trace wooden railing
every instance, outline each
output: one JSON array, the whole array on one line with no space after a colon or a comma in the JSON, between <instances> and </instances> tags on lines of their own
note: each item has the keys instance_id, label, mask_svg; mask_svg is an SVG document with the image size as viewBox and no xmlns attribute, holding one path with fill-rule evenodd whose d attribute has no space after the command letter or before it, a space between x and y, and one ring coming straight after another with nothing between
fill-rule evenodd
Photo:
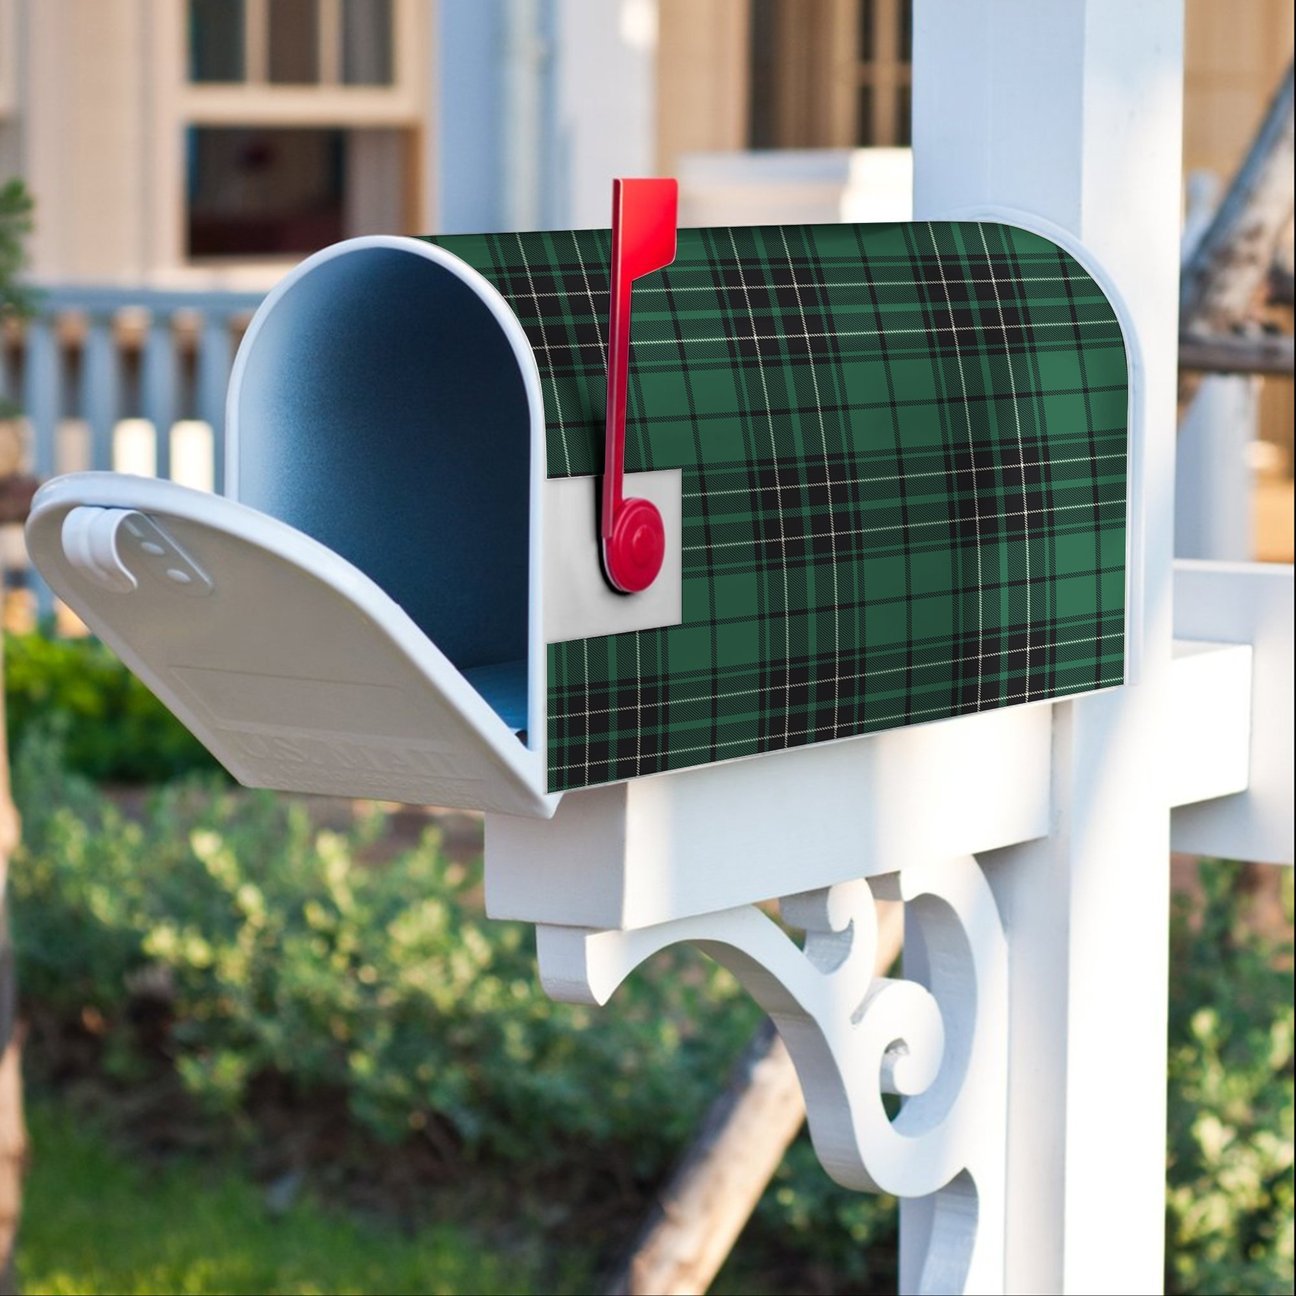
<instances>
[{"instance_id":1,"label":"wooden railing","mask_svg":"<svg viewBox=\"0 0 1296 1296\"><path fill-rule=\"evenodd\" d=\"M26 431L25 468L41 480L62 472L86 469L142 472L217 491L223 490L225 395L232 359L240 337L262 296L252 293L175 291L63 285L41 289L35 316L5 335L0 353L0 394L21 408ZM48 590L35 582L39 614L53 610Z\"/></svg>"}]
</instances>

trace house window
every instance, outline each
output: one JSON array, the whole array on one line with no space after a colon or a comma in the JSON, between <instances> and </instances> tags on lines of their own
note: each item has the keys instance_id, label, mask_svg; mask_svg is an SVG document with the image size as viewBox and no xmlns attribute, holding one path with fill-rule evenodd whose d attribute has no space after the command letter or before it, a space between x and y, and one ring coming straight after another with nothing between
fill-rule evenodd
<instances>
[{"instance_id":1,"label":"house window","mask_svg":"<svg viewBox=\"0 0 1296 1296\"><path fill-rule=\"evenodd\" d=\"M862 145L907 146L911 141L912 29L912 0L863 0L857 7L856 23L858 56L855 69L859 92L855 126L857 143Z\"/></svg>"},{"instance_id":2,"label":"house window","mask_svg":"<svg viewBox=\"0 0 1296 1296\"><path fill-rule=\"evenodd\" d=\"M348 85L388 85L393 80L393 17L391 0L342 0L342 82Z\"/></svg>"},{"instance_id":3,"label":"house window","mask_svg":"<svg viewBox=\"0 0 1296 1296\"><path fill-rule=\"evenodd\" d=\"M189 40L190 80L196 83L235 83L245 80L245 32L246 16L244 0L189 0Z\"/></svg>"},{"instance_id":4,"label":"house window","mask_svg":"<svg viewBox=\"0 0 1296 1296\"><path fill-rule=\"evenodd\" d=\"M395 18L392 0L188 0L189 79L194 85L349 86L392 86L394 79Z\"/></svg>"},{"instance_id":5,"label":"house window","mask_svg":"<svg viewBox=\"0 0 1296 1296\"><path fill-rule=\"evenodd\" d=\"M288 255L312 251L345 236L345 132L333 129L194 128L189 131L188 254L192 258Z\"/></svg>"},{"instance_id":6,"label":"house window","mask_svg":"<svg viewBox=\"0 0 1296 1296\"><path fill-rule=\"evenodd\" d=\"M425 0L189 0L175 11L172 49L184 51L175 106L178 144L182 139L184 187L171 245L187 261L289 259L359 234L410 232L419 227L419 161L425 109L419 52L425 33Z\"/></svg>"},{"instance_id":7,"label":"house window","mask_svg":"<svg viewBox=\"0 0 1296 1296\"><path fill-rule=\"evenodd\" d=\"M798 148L908 145L910 139L912 0L751 0L749 142L753 148Z\"/></svg>"},{"instance_id":8,"label":"house window","mask_svg":"<svg viewBox=\"0 0 1296 1296\"><path fill-rule=\"evenodd\" d=\"M219 127L190 127L187 133L187 187L186 252L190 260L296 257L357 234L402 231L410 205L406 160L410 146L407 131L384 129Z\"/></svg>"},{"instance_id":9,"label":"house window","mask_svg":"<svg viewBox=\"0 0 1296 1296\"><path fill-rule=\"evenodd\" d=\"M311 85L319 83L321 78L320 42L320 8L318 0L271 0L268 9L268 80L273 84Z\"/></svg>"}]
</instances>

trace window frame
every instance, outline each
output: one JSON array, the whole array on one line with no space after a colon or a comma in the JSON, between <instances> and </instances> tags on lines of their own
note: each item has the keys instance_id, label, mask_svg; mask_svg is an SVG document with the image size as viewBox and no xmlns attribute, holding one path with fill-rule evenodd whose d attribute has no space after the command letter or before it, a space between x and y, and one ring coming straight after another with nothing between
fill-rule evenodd
<instances>
[{"instance_id":1,"label":"window frame","mask_svg":"<svg viewBox=\"0 0 1296 1296\"><path fill-rule=\"evenodd\" d=\"M153 174L162 179L151 189L150 206L157 269L174 278L215 275L268 285L301 258L277 255L219 258L190 256L187 246L186 137L190 127L390 129L402 132L408 140L405 174L408 211L405 224L420 229L426 220L423 152L427 125L429 7L421 0L392 0L392 82L384 85L352 85L330 81L301 85L248 80L224 83L191 81L188 42L188 4L168 2L147 7L153 35L154 66L159 70L151 91L154 101ZM247 0L245 20L249 37L256 21L262 34L260 52L245 44L245 72L268 71L268 25L259 22L268 11L266 0ZM321 33L327 28L323 8L341 12L340 0L321 0ZM332 28L339 39L329 65L341 71L340 22Z\"/></svg>"},{"instance_id":2,"label":"window frame","mask_svg":"<svg viewBox=\"0 0 1296 1296\"><path fill-rule=\"evenodd\" d=\"M342 0L319 0L319 82L304 84L286 84L269 82L269 0L244 0L244 78L236 82L196 82L190 79L186 41L188 4L180 5L180 100L188 125L326 126L396 126L408 123L421 109L419 53L422 43L415 38L421 27L420 0L392 0L392 81L382 85L348 84L343 81Z\"/></svg>"}]
</instances>

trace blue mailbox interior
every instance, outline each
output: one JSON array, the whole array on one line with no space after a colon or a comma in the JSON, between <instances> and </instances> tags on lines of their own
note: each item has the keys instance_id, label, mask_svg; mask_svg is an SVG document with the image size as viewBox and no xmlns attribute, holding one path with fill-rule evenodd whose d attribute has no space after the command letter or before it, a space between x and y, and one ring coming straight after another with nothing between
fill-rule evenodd
<instances>
[{"instance_id":1,"label":"blue mailbox interior","mask_svg":"<svg viewBox=\"0 0 1296 1296\"><path fill-rule=\"evenodd\" d=\"M372 245L344 249L305 272L266 311L247 348L237 400L237 498L321 541L365 573L398 604L516 731L526 728L530 411L520 363L502 327L473 286L419 252Z\"/></svg>"}]
</instances>

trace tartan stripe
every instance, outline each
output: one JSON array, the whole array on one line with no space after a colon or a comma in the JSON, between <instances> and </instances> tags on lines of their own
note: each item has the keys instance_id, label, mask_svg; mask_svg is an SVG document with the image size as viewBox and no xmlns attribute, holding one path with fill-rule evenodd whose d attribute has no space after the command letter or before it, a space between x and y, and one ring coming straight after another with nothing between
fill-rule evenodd
<instances>
[{"instance_id":1,"label":"tartan stripe","mask_svg":"<svg viewBox=\"0 0 1296 1296\"><path fill-rule=\"evenodd\" d=\"M913 223L680 230L675 263L635 285L627 423L626 471L679 468L683 478L683 618L681 625L548 646L549 787L569 789L1121 684L1124 672L1128 377L1121 327L1101 289L1073 258L1040 236L1002 224ZM545 407L549 477L601 473L606 373L609 231L437 237L496 286L511 306L536 353Z\"/></svg>"}]
</instances>

